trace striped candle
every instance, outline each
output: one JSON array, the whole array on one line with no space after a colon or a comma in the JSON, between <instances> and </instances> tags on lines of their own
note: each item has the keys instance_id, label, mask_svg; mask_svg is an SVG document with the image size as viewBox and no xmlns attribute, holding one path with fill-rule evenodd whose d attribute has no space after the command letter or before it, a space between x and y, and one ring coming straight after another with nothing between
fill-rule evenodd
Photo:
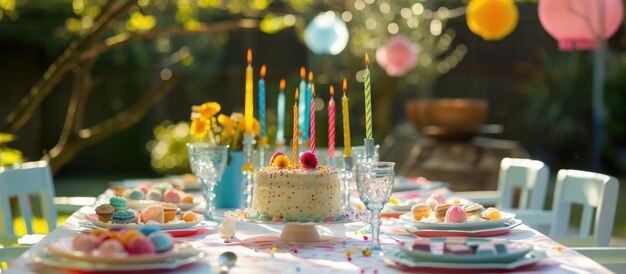
<instances>
[{"instance_id":1,"label":"striped candle","mask_svg":"<svg viewBox=\"0 0 626 274\"><path fill-rule=\"evenodd\" d=\"M315 86L313 83L311 89L310 110L310 151L315 154L315 106L314 102L315 94Z\"/></svg>"},{"instance_id":2,"label":"striped candle","mask_svg":"<svg viewBox=\"0 0 626 274\"><path fill-rule=\"evenodd\" d=\"M334 157L335 143L335 109L334 92L334 88L331 84L330 89L330 98L328 106L328 115L329 119L328 126L328 157L331 159L335 158Z\"/></svg>"},{"instance_id":3,"label":"striped candle","mask_svg":"<svg viewBox=\"0 0 626 274\"><path fill-rule=\"evenodd\" d=\"M298 104L299 92L298 88L296 88L295 95L295 99L293 113L294 118L293 127L293 132L292 153L292 161L291 161L293 166L296 167L297 159L298 155Z\"/></svg>"},{"instance_id":4,"label":"striped candle","mask_svg":"<svg viewBox=\"0 0 626 274\"><path fill-rule=\"evenodd\" d=\"M259 111L258 111L260 126L260 137L266 137L266 123L265 112L266 108L265 99L265 83L264 79L266 71L266 66L265 64L261 66L260 74L260 78L258 82L258 95Z\"/></svg>"},{"instance_id":5,"label":"striped candle","mask_svg":"<svg viewBox=\"0 0 626 274\"><path fill-rule=\"evenodd\" d=\"M372 128L372 121L371 98L371 85L370 72L368 67L369 65L369 58L367 52L365 55L365 62L366 66L364 76L365 98L365 109L366 131L366 139L373 139Z\"/></svg>"}]
</instances>

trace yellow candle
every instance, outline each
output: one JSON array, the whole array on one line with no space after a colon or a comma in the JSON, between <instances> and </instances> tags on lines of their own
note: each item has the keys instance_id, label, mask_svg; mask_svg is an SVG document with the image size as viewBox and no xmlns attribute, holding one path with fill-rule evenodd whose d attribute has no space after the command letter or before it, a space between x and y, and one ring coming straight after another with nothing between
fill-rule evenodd
<instances>
[{"instance_id":1,"label":"yellow candle","mask_svg":"<svg viewBox=\"0 0 626 274\"><path fill-rule=\"evenodd\" d=\"M343 86L342 109L343 126L344 140L344 157L351 157L351 150L350 129L349 114L349 110L348 97L346 96L347 90L347 82L344 77Z\"/></svg>"},{"instance_id":2,"label":"yellow candle","mask_svg":"<svg viewBox=\"0 0 626 274\"><path fill-rule=\"evenodd\" d=\"M252 53L251 49L248 49L247 54L247 59L248 65L246 69L245 90L245 102L244 123L245 133L249 134L253 134L253 69L251 65L252 59Z\"/></svg>"},{"instance_id":3,"label":"yellow candle","mask_svg":"<svg viewBox=\"0 0 626 274\"><path fill-rule=\"evenodd\" d=\"M299 92L298 88L296 88L295 95L295 101L293 111L293 131L292 152L292 161L291 161L293 166L296 167L297 160L298 154L297 156L298 150L298 102Z\"/></svg>"}]
</instances>

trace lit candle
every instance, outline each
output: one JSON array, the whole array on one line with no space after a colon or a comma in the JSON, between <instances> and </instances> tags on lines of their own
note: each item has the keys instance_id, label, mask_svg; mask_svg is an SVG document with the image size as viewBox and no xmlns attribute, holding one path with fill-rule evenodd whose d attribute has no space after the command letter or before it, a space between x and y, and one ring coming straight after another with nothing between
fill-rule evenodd
<instances>
[{"instance_id":1,"label":"lit candle","mask_svg":"<svg viewBox=\"0 0 626 274\"><path fill-rule=\"evenodd\" d=\"M299 91L296 87L295 96L293 114L294 118L293 127L293 132L292 153L292 164L295 168L297 161L297 160L298 154L297 156L298 148L298 114L299 116L298 109L298 105Z\"/></svg>"},{"instance_id":2,"label":"lit candle","mask_svg":"<svg viewBox=\"0 0 626 274\"><path fill-rule=\"evenodd\" d=\"M265 137L266 135L266 123L265 112L266 108L265 99L265 83L264 79L266 71L266 66L265 64L261 66L260 74L260 78L258 82L258 93L259 113L260 131L260 137Z\"/></svg>"},{"instance_id":3,"label":"lit candle","mask_svg":"<svg viewBox=\"0 0 626 274\"><path fill-rule=\"evenodd\" d=\"M329 119L328 126L328 157L331 159L335 158L334 157L335 143L335 109L334 92L334 88L331 84L330 89L330 98L328 106L328 115Z\"/></svg>"},{"instance_id":4,"label":"lit candle","mask_svg":"<svg viewBox=\"0 0 626 274\"><path fill-rule=\"evenodd\" d=\"M286 100L284 92L285 86L285 79L281 79L279 89L278 99L277 106L277 121L278 119L276 143L280 144L284 144L285 142L284 129L285 119L285 100Z\"/></svg>"},{"instance_id":5,"label":"lit candle","mask_svg":"<svg viewBox=\"0 0 626 274\"><path fill-rule=\"evenodd\" d=\"M305 79L306 75L306 71L304 67L301 67L300 71L301 81L299 84L299 89L303 94L299 100L298 103L299 110L298 123L298 129L302 132L304 132L304 128L306 107L306 101L305 103L306 95L306 84Z\"/></svg>"},{"instance_id":6,"label":"lit candle","mask_svg":"<svg viewBox=\"0 0 626 274\"><path fill-rule=\"evenodd\" d=\"M314 102L315 92L315 85L313 84L312 83L310 105L310 151L315 154L315 106Z\"/></svg>"},{"instance_id":7,"label":"lit candle","mask_svg":"<svg viewBox=\"0 0 626 274\"><path fill-rule=\"evenodd\" d=\"M365 102L366 138L371 139L373 138L372 133L372 120L371 97L371 85L370 72L368 67L369 65L369 58L367 53L365 53L365 64L366 66L364 74L364 82Z\"/></svg>"},{"instance_id":8,"label":"lit candle","mask_svg":"<svg viewBox=\"0 0 626 274\"><path fill-rule=\"evenodd\" d=\"M251 49L248 49L247 54L247 59L248 65L246 69L245 90L245 102L244 121L244 125L245 133L249 134L253 134L253 69L251 65L252 59L252 53Z\"/></svg>"},{"instance_id":9,"label":"lit candle","mask_svg":"<svg viewBox=\"0 0 626 274\"><path fill-rule=\"evenodd\" d=\"M310 134L310 119L311 115L310 110L310 106L308 106L305 110L305 120L303 126L303 130L302 141L306 141L310 139L309 132ZM304 102L308 105L310 101L311 102L313 74L310 70L308 76L308 82L306 86L306 93L302 94L306 96Z\"/></svg>"},{"instance_id":10,"label":"lit candle","mask_svg":"<svg viewBox=\"0 0 626 274\"><path fill-rule=\"evenodd\" d=\"M347 82L344 77L343 86L342 109L343 126L344 140L344 157L351 157L350 123L349 120L349 107L347 93Z\"/></svg>"}]
</instances>

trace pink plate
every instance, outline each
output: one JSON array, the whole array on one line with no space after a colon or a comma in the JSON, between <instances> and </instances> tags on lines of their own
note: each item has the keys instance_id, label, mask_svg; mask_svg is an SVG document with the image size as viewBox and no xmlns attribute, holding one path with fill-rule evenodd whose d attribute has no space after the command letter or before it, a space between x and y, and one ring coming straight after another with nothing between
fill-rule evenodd
<instances>
[{"instance_id":1,"label":"pink plate","mask_svg":"<svg viewBox=\"0 0 626 274\"><path fill-rule=\"evenodd\" d=\"M198 234L203 234L208 233L215 230L207 228L206 228L199 228L195 229L191 229L171 230L167 230L162 232L170 234L173 237L183 237L190 236Z\"/></svg>"}]
</instances>

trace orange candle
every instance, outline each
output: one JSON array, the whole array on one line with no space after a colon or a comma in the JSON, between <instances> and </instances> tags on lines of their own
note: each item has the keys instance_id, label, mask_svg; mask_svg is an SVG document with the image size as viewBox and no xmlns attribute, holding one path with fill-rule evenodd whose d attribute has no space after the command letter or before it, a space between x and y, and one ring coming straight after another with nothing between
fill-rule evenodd
<instances>
[{"instance_id":1,"label":"orange candle","mask_svg":"<svg viewBox=\"0 0 626 274\"><path fill-rule=\"evenodd\" d=\"M294 119L293 120L293 132L292 151L292 164L295 168L296 166L298 154L298 104L299 92L298 88L296 88L295 95L295 100L293 112Z\"/></svg>"}]
</instances>

